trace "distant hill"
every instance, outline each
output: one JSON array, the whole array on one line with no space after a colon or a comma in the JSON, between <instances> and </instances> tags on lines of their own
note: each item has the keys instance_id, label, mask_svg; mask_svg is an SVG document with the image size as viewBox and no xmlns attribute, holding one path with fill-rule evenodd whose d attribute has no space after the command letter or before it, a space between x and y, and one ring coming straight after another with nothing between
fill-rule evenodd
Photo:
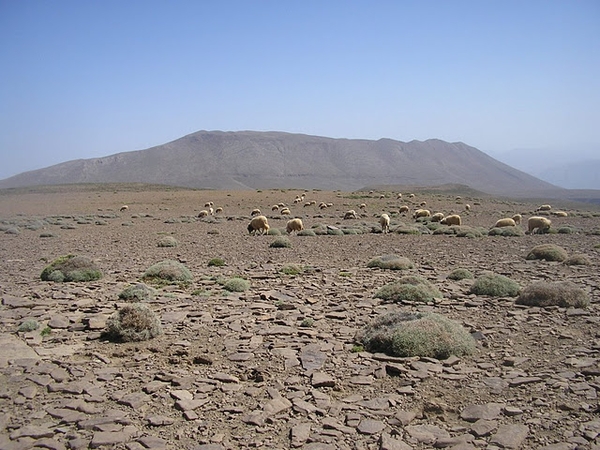
<instances>
[{"instance_id":1,"label":"distant hill","mask_svg":"<svg viewBox=\"0 0 600 450\"><path fill-rule=\"evenodd\" d=\"M230 190L276 188L310 188L351 191L367 186L403 185L434 186L449 184L465 185L488 194L517 197L566 197L567 191L513 168L464 143L450 143L435 139L424 141L401 142L389 139L372 140L338 139L280 132L265 132L243 131L238 132L200 131L162 145L143 150L120 153L105 157L70 161L42 169L23 173L0 181L0 188L79 183L141 182L198 188Z\"/></svg>"}]
</instances>

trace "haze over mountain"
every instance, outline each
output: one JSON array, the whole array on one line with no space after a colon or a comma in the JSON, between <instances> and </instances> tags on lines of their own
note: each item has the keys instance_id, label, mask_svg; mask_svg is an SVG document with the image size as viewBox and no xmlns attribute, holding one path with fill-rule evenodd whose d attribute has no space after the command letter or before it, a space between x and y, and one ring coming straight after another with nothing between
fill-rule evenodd
<instances>
[{"instance_id":1,"label":"haze over mountain","mask_svg":"<svg viewBox=\"0 0 600 450\"><path fill-rule=\"evenodd\" d=\"M42 169L26 172L0 181L0 188L58 184L130 182L156 183L196 188L219 189L311 188L349 191L372 185L434 186L446 184L461 184L489 194L519 197L565 197L565 190L511 167L464 143L450 143L435 139L406 142L384 139L377 140L339 139L281 132L241 131L237 132L199 131L168 143L144 150L125 152L99 158L73 160Z\"/></svg>"}]
</instances>

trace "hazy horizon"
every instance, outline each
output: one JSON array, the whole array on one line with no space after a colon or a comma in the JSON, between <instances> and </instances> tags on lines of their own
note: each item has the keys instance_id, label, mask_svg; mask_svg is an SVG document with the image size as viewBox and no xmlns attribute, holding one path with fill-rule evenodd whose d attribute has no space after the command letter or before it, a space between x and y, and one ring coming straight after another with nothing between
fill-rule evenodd
<instances>
[{"instance_id":1,"label":"hazy horizon","mask_svg":"<svg viewBox=\"0 0 600 450\"><path fill-rule=\"evenodd\" d=\"M576 151L586 143L600 148L600 52L600 4L594 1L420 2L358 2L249 3L240 1L208 2L179 1L83 2L67 0L57 3L0 1L0 56L5 63L0 85L0 179L67 161L99 157L158 146L199 130L237 130L280 131L338 138L461 141L497 158L516 149L567 148L572 162L584 156Z\"/></svg>"}]
</instances>

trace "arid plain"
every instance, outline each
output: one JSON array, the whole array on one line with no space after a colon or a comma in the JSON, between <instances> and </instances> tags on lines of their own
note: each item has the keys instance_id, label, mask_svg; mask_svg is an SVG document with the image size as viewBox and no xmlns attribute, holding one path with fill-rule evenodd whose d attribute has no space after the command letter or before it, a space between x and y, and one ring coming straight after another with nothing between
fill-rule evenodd
<instances>
[{"instance_id":1,"label":"arid plain","mask_svg":"<svg viewBox=\"0 0 600 450\"><path fill-rule=\"evenodd\" d=\"M183 449L293 448L308 449L486 449L509 448L559 450L600 449L600 207L582 204L551 204L552 232L544 235L461 237L455 235L396 233L397 228L416 225L411 213L424 201L431 212L459 213L465 226L488 229L499 219L521 213L526 223L540 203L470 195L464 192L415 192L415 197L398 199L396 191L340 192L309 190L215 191L143 186L99 185L0 191L0 449L48 448ZM475 354L441 360L430 358L400 358L360 351L354 336L372 320L389 311L435 311L463 325L477 341ZM123 305L118 293L138 281L149 266L169 258L183 263L194 275L190 284L162 286L147 304L161 319L163 334L141 342L117 343L101 339L107 318ZM589 308L532 307L515 304L515 298L481 296L468 293L473 280L452 281L446 277L456 268L469 269L476 278L486 271L507 276L524 288L538 281L572 281L589 295ZM320 225L355 231L341 235L289 236L290 248L270 248L277 236L247 234L250 211L259 207L273 229L284 229L287 218L271 207L284 202L307 229ZM387 303L373 296L378 289L405 274L420 275L433 283L444 296L431 303ZM92 258L104 274L100 281L52 284L39 278L48 263L68 253ZM547 243L559 245L570 255L586 255L589 264L577 265L525 259L532 247ZM409 258L416 267L405 272L366 267L373 257L391 254ZM222 280L236 276L249 280L250 289L237 293L223 290ZM377 233L380 213L391 214L391 233ZM202 219L198 215L208 201L224 211ZM34 331L17 331L26 319L34 319L42 325ZM157 245L167 235L177 240L174 248ZM361 217L344 221L344 212L354 208ZM293 276L283 272L292 263L302 270ZM208 266L212 258L223 258L225 266ZM401 205L409 205L410 214L398 214ZM568 212L566 218L552 215L557 210ZM333 205L319 210L321 201ZM304 201L293 203L304 192Z\"/></svg>"}]
</instances>

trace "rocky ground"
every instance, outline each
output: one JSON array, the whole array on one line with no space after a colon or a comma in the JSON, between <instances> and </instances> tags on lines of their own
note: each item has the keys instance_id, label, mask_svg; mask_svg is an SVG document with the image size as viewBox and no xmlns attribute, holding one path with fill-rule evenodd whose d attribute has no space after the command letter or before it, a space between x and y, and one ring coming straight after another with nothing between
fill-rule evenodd
<instances>
[{"instance_id":1,"label":"rocky ground","mask_svg":"<svg viewBox=\"0 0 600 450\"><path fill-rule=\"evenodd\" d=\"M568 211L569 217L551 217L554 227L570 225L575 233L471 238L440 235L377 234L290 236L291 248L269 248L275 236L249 236L246 229L252 208L260 208L268 217L272 228L285 228L285 221L270 205L285 202L309 229L318 223L337 227L376 228L380 212L392 213L392 231L401 223L414 224L410 217L394 214L403 203L414 209L424 200L432 211L459 212L467 225L489 228L497 219L519 213L530 217L538 205L490 198L456 200L453 194L419 194L413 199L396 200L396 193L378 194L307 191L305 201L334 203L325 210L292 202L303 191L222 192L114 186L0 192L0 449L229 449L262 448L339 449L600 449L600 276L599 272L600 212L584 205L552 205ZM355 334L381 313L393 311L431 310L462 323L477 340L476 354L439 361L431 358L398 358L356 350ZM148 304L161 319L164 333L155 339L133 343L116 343L100 339L108 317L122 305L118 295L125 287L137 282L148 266L166 259L176 259L192 270L194 281L188 286L164 286ZM536 281L571 280L590 294L591 306L586 309L545 308L517 306L514 298L492 298L468 294L471 280L450 281L447 273L460 266L478 275L487 270L508 276L524 287ZM407 272L421 275L433 282L444 295L433 304L387 304L373 296L377 289L401 276L395 271L367 268L368 260L387 253L408 257L417 267ZM66 254L86 255L96 261L105 276L89 283L56 283L41 281L40 274L49 261ZM541 242L559 244L570 254L586 254L593 263L578 266L524 259L530 249ZM250 290L229 294L218 281L236 275L251 281ZM208 200L225 210L215 217L196 218ZM36 319L43 326L30 332L16 331L26 319ZM177 239L177 247L160 247L156 244L167 234ZM286 275L280 270L290 263L305 269L298 275ZM348 208L363 212L359 220L340 219ZM209 260L221 256L228 265L209 268Z\"/></svg>"}]
</instances>

